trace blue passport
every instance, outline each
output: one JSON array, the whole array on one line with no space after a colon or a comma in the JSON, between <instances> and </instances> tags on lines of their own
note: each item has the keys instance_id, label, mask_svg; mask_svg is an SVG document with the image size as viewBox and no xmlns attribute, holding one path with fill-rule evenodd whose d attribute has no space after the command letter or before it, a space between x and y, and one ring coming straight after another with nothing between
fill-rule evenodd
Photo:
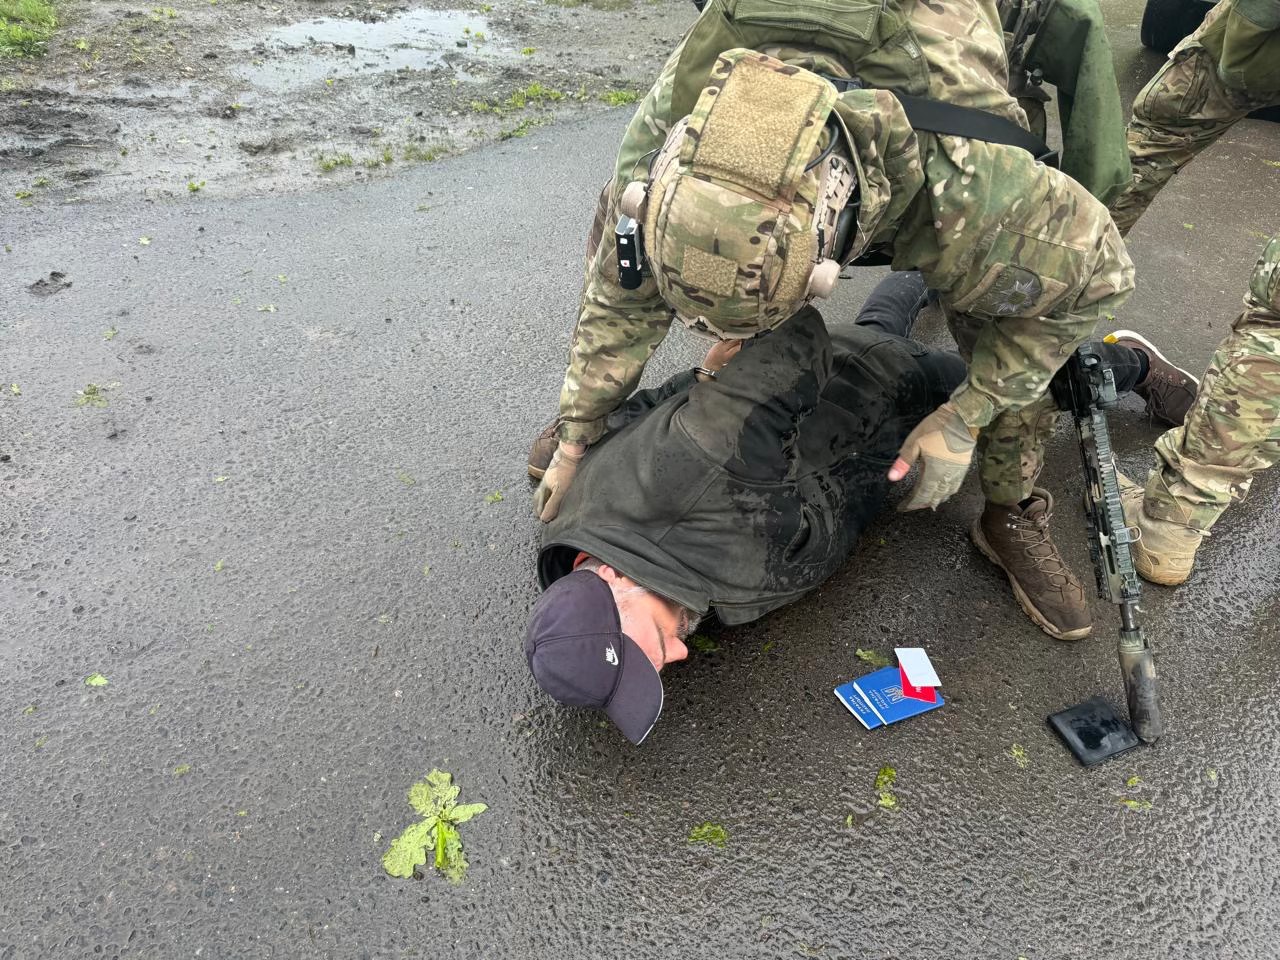
<instances>
[{"instance_id":1,"label":"blue passport","mask_svg":"<svg viewBox=\"0 0 1280 960\"><path fill-rule=\"evenodd\" d=\"M903 697L899 667L890 666L836 687L834 692L839 699L868 730L888 725L942 706L944 702L939 692L934 703Z\"/></svg>"}]
</instances>

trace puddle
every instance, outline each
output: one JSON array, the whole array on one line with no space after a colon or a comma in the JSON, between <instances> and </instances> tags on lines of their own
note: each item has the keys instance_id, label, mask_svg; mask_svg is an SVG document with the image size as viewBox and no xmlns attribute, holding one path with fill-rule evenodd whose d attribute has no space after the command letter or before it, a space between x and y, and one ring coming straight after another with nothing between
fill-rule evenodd
<instances>
[{"instance_id":1,"label":"puddle","mask_svg":"<svg viewBox=\"0 0 1280 960\"><path fill-rule=\"evenodd\" d=\"M417 9L394 15L381 22L369 23L350 19L324 18L302 21L272 31L251 47L257 55L253 63L239 70L242 77L255 86L277 91L322 81L406 69L426 69L439 64L448 52L481 53L497 49L486 18L464 11L444 11ZM475 35L481 34L484 40L476 42Z\"/></svg>"}]
</instances>

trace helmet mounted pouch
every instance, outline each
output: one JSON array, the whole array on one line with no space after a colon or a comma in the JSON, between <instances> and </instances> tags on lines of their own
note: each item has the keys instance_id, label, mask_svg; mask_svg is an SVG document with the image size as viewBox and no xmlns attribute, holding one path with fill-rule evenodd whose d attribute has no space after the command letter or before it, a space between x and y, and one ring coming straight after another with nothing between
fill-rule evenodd
<instances>
[{"instance_id":1,"label":"helmet mounted pouch","mask_svg":"<svg viewBox=\"0 0 1280 960\"><path fill-rule=\"evenodd\" d=\"M688 326L727 339L745 338L774 327L796 313L810 297L828 295L839 272L821 261L837 255L838 215L857 189L857 158L848 150L848 135L833 109L838 93L826 78L752 50L736 49L721 53L690 116L675 125L654 163L642 212L646 251L660 294Z\"/></svg>"}]
</instances>

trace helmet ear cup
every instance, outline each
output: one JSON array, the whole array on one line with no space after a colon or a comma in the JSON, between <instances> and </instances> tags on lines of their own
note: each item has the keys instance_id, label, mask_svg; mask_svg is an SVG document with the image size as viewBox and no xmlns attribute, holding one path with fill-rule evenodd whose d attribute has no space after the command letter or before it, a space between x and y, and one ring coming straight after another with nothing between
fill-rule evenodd
<instances>
[{"instance_id":1,"label":"helmet ear cup","mask_svg":"<svg viewBox=\"0 0 1280 960\"><path fill-rule=\"evenodd\" d=\"M826 299L833 293L841 272L841 266L838 261L830 259L822 259L812 268L806 289L806 297Z\"/></svg>"},{"instance_id":2,"label":"helmet ear cup","mask_svg":"<svg viewBox=\"0 0 1280 960\"><path fill-rule=\"evenodd\" d=\"M850 249L855 238L857 221L857 203L851 203L843 208L839 213L836 226L834 241L830 254L836 260L843 263L846 254Z\"/></svg>"},{"instance_id":3,"label":"helmet ear cup","mask_svg":"<svg viewBox=\"0 0 1280 960\"><path fill-rule=\"evenodd\" d=\"M637 220L641 219L641 214L647 198L647 184L634 180L625 187L619 202L620 213Z\"/></svg>"}]
</instances>

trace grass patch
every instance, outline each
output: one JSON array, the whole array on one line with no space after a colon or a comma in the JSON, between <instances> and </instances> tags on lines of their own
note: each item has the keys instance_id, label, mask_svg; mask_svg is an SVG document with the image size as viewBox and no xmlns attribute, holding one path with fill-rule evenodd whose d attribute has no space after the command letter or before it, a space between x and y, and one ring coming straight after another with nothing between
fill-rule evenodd
<instances>
[{"instance_id":1,"label":"grass patch","mask_svg":"<svg viewBox=\"0 0 1280 960\"><path fill-rule=\"evenodd\" d=\"M0 57L39 57L46 52L47 44L57 25L57 19L51 3L46 0L0 0Z\"/></svg>"},{"instance_id":2,"label":"grass patch","mask_svg":"<svg viewBox=\"0 0 1280 960\"><path fill-rule=\"evenodd\" d=\"M557 102L566 98L564 93L549 87L538 81L534 81L521 90L517 90L510 95L505 102L507 106L518 109L535 104L539 105L552 102Z\"/></svg>"},{"instance_id":3,"label":"grass patch","mask_svg":"<svg viewBox=\"0 0 1280 960\"><path fill-rule=\"evenodd\" d=\"M445 149L436 147L426 148L410 143L403 148L402 158L407 162L419 162L428 163L436 161L446 153Z\"/></svg>"},{"instance_id":4,"label":"grass patch","mask_svg":"<svg viewBox=\"0 0 1280 960\"><path fill-rule=\"evenodd\" d=\"M526 136L533 127L540 126L548 121L544 118L527 118L513 128L500 131L497 138L502 141Z\"/></svg>"},{"instance_id":5,"label":"grass patch","mask_svg":"<svg viewBox=\"0 0 1280 960\"><path fill-rule=\"evenodd\" d=\"M636 103L639 99L639 92L632 90L612 90L604 93L600 96L600 100L610 106L614 107L632 104Z\"/></svg>"},{"instance_id":6,"label":"grass patch","mask_svg":"<svg viewBox=\"0 0 1280 960\"><path fill-rule=\"evenodd\" d=\"M317 164L321 172L329 172L340 167L350 167L354 165L354 160L350 154L345 153L330 156L320 155L317 160Z\"/></svg>"}]
</instances>

